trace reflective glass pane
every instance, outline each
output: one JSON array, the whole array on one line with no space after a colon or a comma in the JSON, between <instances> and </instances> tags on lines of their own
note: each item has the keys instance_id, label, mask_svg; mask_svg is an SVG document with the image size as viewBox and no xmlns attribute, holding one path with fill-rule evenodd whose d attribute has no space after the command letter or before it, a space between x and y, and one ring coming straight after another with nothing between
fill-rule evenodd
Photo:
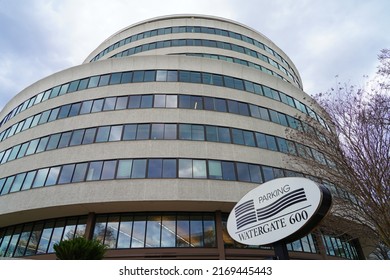
<instances>
[{"instance_id":1,"label":"reflective glass pane","mask_svg":"<svg viewBox=\"0 0 390 280\"><path fill-rule=\"evenodd\" d=\"M196 216L192 215L191 217L190 226L190 235L191 247L203 247L203 226L202 217L200 216Z\"/></svg>"},{"instance_id":2,"label":"reflective glass pane","mask_svg":"<svg viewBox=\"0 0 390 280\"><path fill-rule=\"evenodd\" d=\"M76 104L72 104L68 117L70 117L77 116L80 110L81 104L82 103L74 103ZM42 117L41 118L42 120Z\"/></svg>"},{"instance_id":3,"label":"reflective glass pane","mask_svg":"<svg viewBox=\"0 0 390 280\"><path fill-rule=\"evenodd\" d=\"M47 251L54 225L54 222L48 222L50 223L46 223L41 236L37 251L37 254L45 254Z\"/></svg>"},{"instance_id":4,"label":"reflective glass pane","mask_svg":"<svg viewBox=\"0 0 390 280\"><path fill-rule=\"evenodd\" d=\"M220 142L227 143L231 143L230 134L229 128L218 127L218 141Z\"/></svg>"},{"instance_id":5,"label":"reflective glass pane","mask_svg":"<svg viewBox=\"0 0 390 280\"><path fill-rule=\"evenodd\" d=\"M104 161L103 166L101 178L101 180L107 180L114 179L115 177L116 166L117 162L116 160L111 160L113 161Z\"/></svg>"},{"instance_id":6,"label":"reflective glass pane","mask_svg":"<svg viewBox=\"0 0 390 280\"><path fill-rule=\"evenodd\" d=\"M33 188L40 187L44 186L45 181L49 170L49 168L44 168L46 169L42 169L38 170L38 171L33 184L32 186Z\"/></svg>"},{"instance_id":7,"label":"reflective glass pane","mask_svg":"<svg viewBox=\"0 0 390 280\"><path fill-rule=\"evenodd\" d=\"M63 184L70 183L71 181L71 180L75 166L75 164L70 164L68 165L64 165L62 168L58 182L58 184Z\"/></svg>"},{"instance_id":8,"label":"reflective glass pane","mask_svg":"<svg viewBox=\"0 0 390 280\"><path fill-rule=\"evenodd\" d=\"M125 178L129 178L131 177L132 165L132 160L119 160L118 165L117 176L116 178L120 179Z\"/></svg>"},{"instance_id":9,"label":"reflective glass pane","mask_svg":"<svg viewBox=\"0 0 390 280\"><path fill-rule=\"evenodd\" d=\"M28 172L24 181L22 188L22 190L30 189L32 185L32 183L35 177L37 171L32 171Z\"/></svg>"},{"instance_id":10,"label":"reflective glass pane","mask_svg":"<svg viewBox=\"0 0 390 280\"><path fill-rule=\"evenodd\" d=\"M179 126L179 139L184 140L191 140L191 125L181 124Z\"/></svg>"},{"instance_id":11,"label":"reflective glass pane","mask_svg":"<svg viewBox=\"0 0 390 280\"><path fill-rule=\"evenodd\" d=\"M62 133L58 133L58 134L51 135L46 148L47 152L49 150L56 149L60 140L61 134Z\"/></svg>"},{"instance_id":12,"label":"reflective glass pane","mask_svg":"<svg viewBox=\"0 0 390 280\"><path fill-rule=\"evenodd\" d=\"M39 139L35 139L31 141L30 142L29 146L26 152L26 155L34 154L38 145L39 141ZM7 157L8 159L8 156ZM3 159L4 161L4 158Z\"/></svg>"},{"instance_id":13,"label":"reflective glass pane","mask_svg":"<svg viewBox=\"0 0 390 280\"><path fill-rule=\"evenodd\" d=\"M192 178L192 160L190 159L179 159L179 177L182 178Z\"/></svg>"},{"instance_id":14,"label":"reflective glass pane","mask_svg":"<svg viewBox=\"0 0 390 280\"><path fill-rule=\"evenodd\" d=\"M215 233L216 233L214 217L210 215L211 216L204 216L203 219L203 223L204 237L203 235L204 241L204 247L216 247L216 238Z\"/></svg>"},{"instance_id":15,"label":"reflective glass pane","mask_svg":"<svg viewBox=\"0 0 390 280\"><path fill-rule=\"evenodd\" d=\"M82 144L89 144L94 143L96 133L97 129L95 128L88 128L90 129L86 129L84 135Z\"/></svg>"},{"instance_id":16,"label":"reflective glass pane","mask_svg":"<svg viewBox=\"0 0 390 280\"><path fill-rule=\"evenodd\" d=\"M124 128L123 136L123 140L135 140L136 138L137 125L125 125Z\"/></svg>"},{"instance_id":17,"label":"reflective glass pane","mask_svg":"<svg viewBox=\"0 0 390 280\"><path fill-rule=\"evenodd\" d=\"M139 140L144 140L149 139L150 124L139 124L137 128L137 135L136 139Z\"/></svg>"},{"instance_id":18,"label":"reflective glass pane","mask_svg":"<svg viewBox=\"0 0 390 280\"><path fill-rule=\"evenodd\" d=\"M270 167L263 166L262 169L264 177L264 180L265 182L270 180L274 179L274 176L272 168Z\"/></svg>"},{"instance_id":19,"label":"reflective glass pane","mask_svg":"<svg viewBox=\"0 0 390 280\"><path fill-rule=\"evenodd\" d=\"M206 161L204 160L193 160L193 178L207 178L206 165Z\"/></svg>"},{"instance_id":20,"label":"reflective glass pane","mask_svg":"<svg viewBox=\"0 0 390 280\"><path fill-rule=\"evenodd\" d=\"M209 174L209 178L212 179L222 179L222 169L221 162L219 161L215 161L209 160L208 162Z\"/></svg>"},{"instance_id":21,"label":"reflective glass pane","mask_svg":"<svg viewBox=\"0 0 390 280\"><path fill-rule=\"evenodd\" d=\"M230 162L222 162L222 175L224 180L236 180L236 176L234 167L234 163Z\"/></svg>"},{"instance_id":22,"label":"reflective glass pane","mask_svg":"<svg viewBox=\"0 0 390 280\"><path fill-rule=\"evenodd\" d=\"M95 225L94 229L93 238L102 242L104 241L104 237L106 233L107 217L107 216L103 215L105 216L99 216L96 218Z\"/></svg>"},{"instance_id":23,"label":"reflective glass pane","mask_svg":"<svg viewBox=\"0 0 390 280\"><path fill-rule=\"evenodd\" d=\"M136 160L133 160L132 176L130 177L135 178L145 178L146 172L146 159L140 159Z\"/></svg>"},{"instance_id":24,"label":"reflective glass pane","mask_svg":"<svg viewBox=\"0 0 390 280\"><path fill-rule=\"evenodd\" d=\"M86 101L82 102L82 105L79 113L80 115L84 114L88 114L90 113L92 108L93 102L92 100L88 100L90 101Z\"/></svg>"},{"instance_id":25,"label":"reflective glass pane","mask_svg":"<svg viewBox=\"0 0 390 280\"><path fill-rule=\"evenodd\" d=\"M109 141L119 141L121 140L123 127L122 125L117 125L119 126L112 126L110 132Z\"/></svg>"},{"instance_id":26,"label":"reflective glass pane","mask_svg":"<svg viewBox=\"0 0 390 280\"><path fill-rule=\"evenodd\" d=\"M248 146L252 146L252 147L256 146L253 132L247 131L243 131L244 141L245 145Z\"/></svg>"},{"instance_id":27,"label":"reflective glass pane","mask_svg":"<svg viewBox=\"0 0 390 280\"><path fill-rule=\"evenodd\" d=\"M11 192L20 191L21 188L23 183L26 176L26 173L22 173L17 175L16 176L12 185L12 187L10 191ZM0 188L1 190L1 186Z\"/></svg>"},{"instance_id":28,"label":"reflective glass pane","mask_svg":"<svg viewBox=\"0 0 390 280\"><path fill-rule=\"evenodd\" d=\"M187 216L178 216L177 218L177 222L176 241L176 246L179 247L189 247L190 245L190 230L189 225L190 227L189 221L189 217Z\"/></svg>"},{"instance_id":29,"label":"reflective glass pane","mask_svg":"<svg viewBox=\"0 0 390 280\"><path fill-rule=\"evenodd\" d=\"M145 247L160 247L161 241L160 243L161 229L161 216L150 216L148 217L147 226L146 239L145 243Z\"/></svg>"},{"instance_id":30,"label":"reflective glass pane","mask_svg":"<svg viewBox=\"0 0 390 280\"><path fill-rule=\"evenodd\" d=\"M165 124L164 135L163 139L177 139L177 125L175 124Z\"/></svg>"},{"instance_id":31,"label":"reflective glass pane","mask_svg":"<svg viewBox=\"0 0 390 280\"><path fill-rule=\"evenodd\" d=\"M130 96L129 99L128 109L129 108L131 109L140 108L141 100L141 96L137 95L133 96Z\"/></svg>"},{"instance_id":32,"label":"reflective glass pane","mask_svg":"<svg viewBox=\"0 0 390 280\"><path fill-rule=\"evenodd\" d=\"M86 173L88 165L88 163L78 163L80 164L76 164L72 180L72 182L81 182L85 180Z\"/></svg>"},{"instance_id":33,"label":"reflective glass pane","mask_svg":"<svg viewBox=\"0 0 390 280\"><path fill-rule=\"evenodd\" d=\"M128 98L127 96L123 97L118 97L117 100L116 104L115 109L116 110L126 109L127 108Z\"/></svg>"},{"instance_id":34,"label":"reflective glass pane","mask_svg":"<svg viewBox=\"0 0 390 280\"><path fill-rule=\"evenodd\" d=\"M35 224L31 235L30 238L25 255L32 255L36 253L37 246L39 242L43 228L43 222L38 222L40 223Z\"/></svg>"},{"instance_id":35,"label":"reflective glass pane","mask_svg":"<svg viewBox=\"0 0 390 280\"><path fill-rule=\"evenodd\" d=\"M166 108L177 108L177 97L178 99L177 95L167 95L166 98Z\"/></svg>"},{"instance_id":36,"label":"reflective glass pane","mask_svg":"<svg viewBox=\"0 0 390 280\"><path fill-rule=\"evenodd\" d=\"M251 164L249 164L249 168L250 174L251 182L257 183L261 183L263 182L261 173L260 166Z\"/></svg>"},{"instance_id":37,"label":"reflective glass pane","mask_svg":"<svg viewBox=\"0 0 390 280\"><path fill-rule=\"evenodd\" d=\"M131 248L137 248L144 247L145 236L146 222L146 217L142 216L135 216L134 219L133 226L133 230L131 244Z\"/></svg>"},{"instance_id":38,"label":"reflective glass pane","mask_svg":"<svg viewBox=\"0 0 390 280\"><path fill-rule=\"evenodd\" d=\"M117 243L117 248L130 248L131 237L132 231L133 220L131 216L122 216L121 218Z\"/></svg>"},{"instance_id":39,"label":"reflective glass pane","mask_svg":"<svg viewBox=\"0 0 390 280\"><path fill-rule=\"evenodd\" d=\"M93 103L91 110L92 114L94 112L98 112L102 111L103 107L104 99L97 99L99 100L94 100Z\"/></svg>"},{"instance_id":40,"label":"reflective glass pane","mask_svg":"<svg viewBox=\"0 0 390 280\"><path fill-rule=\"evenodd\" d=\"M64 132L66 133L62 133L58 146L58 148L61 148L68 147L69 143L71 138L72 132Z\"/></svg>"},{"instance_id":41,"label":"reflective glass pane","mask_svg":"<svg viewBox=\"0 0 390 280\"><path fill-rule=\"evenodd\" d=\"M152 124L151 131L151 139L155 140L158 139L164 139L164 124Z\"/></svg>"},{"instance_id":42,"label":"reflective glass pane","mask_svg":"<svg viewBox=\"0 0 390 280\"><path fill-rule=\"evenodd\" d=\"M238 180L241 181L249 182L251 181L249 172L249 168L248 164L242 163L237 163L236 166L237 166L237 170Z\"/></svg>"},{"instance_id":43,"label":"reflective glass pane","mask_svg":"<svg viewBox=\"0 0 390 280\"><path fill-rule=\"evenodd\" d=\"M105 98L103 109L103 111L110 111L115 109L116 101L117 98L115 97L108 97L110 98Z\"/></svg>"},{"instance_id":44,"label":"reflective glass pane","mask_svg":"<svg viewBox=\"0 0 390 280\"><path fill-rule=\"evenodd\" d=\"M110 216L108 219L106 232L104 240L104 244L108 246L108 248L116 248L116 244L118 236L119 224L119 216L115 215L114 216Z\"/></svg>"},{"instance_id":45,"label":"reflective glass pane","mask_svg":"<svg viewBox=\"0 0 390 280\"><path fill-rule=\"evenodd\" d=\"M79 129L81 130L75 130L72 135L69 146L72 146L81 145L85 130L83 129Z\"/></svg>"},{"instance_id":46,"label":"reflective glass pane","mask_svg":"<svg viewBox=\"0 0 390 280\"><path fill-rule=\"evenodd\" d=\"M54 244L55 244L61 241L62 234L64 230L65 220L58 220L53 231L52 235L48 249L48 253L54 253L54 249L53 248Z\"/></svg>"},{"instance_id":47,"label":"reflective glass pane","mask_svg":"<svg viewBox=\"0 0 390 280\"><path fill-rule=\"evenodd\" d=\"M162 220L161 239L161 247L175 247L176 245L176 217L172 215L173 216L162 216Z\"/></svg>"},{"instance_id":48,"label":"reflective glass pane","mask_svg":"<svg viewBox=\"0 0 390 280\"><path fill-rule=\"evenodd\" d=\"M141 98L141 104L140 108L152 108L153 99L153 95L143 95Z\"/></svg>"},{"instance_id":49,"label":"reflective glass pane","mask_svg":"<svg viewBox=\"0 0 390 280\"><path fill-rule=\"evenodd\" d=\"M148 178L161 178L162 176L162 159L149 159L148 168Z\"/></svg>"},{"instance_id":50,"label":"reflective glass pane","mask_svg":"<svg viewBox=\"0 0 390 280\"><path fill-rule=\"evenodd\" d=\"M164 159L163 162L163 178L176 178L176 159Z\"/></svg>"},{"instance_id":51,"label":"reflective glass pane","mask_svg":"<svg viewBox=\"0 0 390 280\"><path fill-rule=\"evenodd\" d=\"M244 143L243 133L242 130L236 129L232 129L232 135L233 143L235 144L239 144L243 145Z\"/></svg>"},{"instance_id":52,"label":"reflective glass pane","mask_svg":"<svg viewBox=\"0 0 390 280\"><path fill-rule=\"evenodd\" d=\"M217 127L213 126L206 126L206 137L207 141L211 141L215 142L219 140L218 139Z\"/></svg>"},{"instance_id":53,"label":"reflective glass pane","mask_svg":"<svg viewBox=\"0 0 390 280\"><path fill-rule=\"evenodd\" d=\"M109 137L110 130L110 126L102 126L104 127L99 127L97 132L96 141L95 141L96 143L101 142L107 142Z\"/></svg>"},{"instance_id":54,"label":"reflective glass pane","mask_svg":"<svg viewBox=\"0 0 390 280\"><path fill-rule=\"evenodd\" d=\"M204 126L200 125L191 125L191 139L194 140L198 140L203 141L205 139L204 132Z\"/></svg>"},{"instance_id":55,"label":"reflective glass pane","mask_svg":"<svg viewBox=\"0 0 390 280\"><path fill-rule=\"evenodd\" d=\"M49 186L54 185L56 184L59 173L60 173L61 167L52 167L49 172L48 175L45 185L45 186Z\"/></svg>"},{"instance_id":56,"label":"reflective glass pane","mask_svg":"<svg viewBox=\"0 0 390 280\"><path fill-rule=\"evenodd\" d=\"M155 95L154 100L154 107L157 108L165 108L166 104L166 95Z\"/></svg>"},{"instance_id":57,"label":"reflective glass pane","mask_svg":"<svg viewBox=\"0 0 390 280\"><path fill-rule=\"evenodd\" d=\"M92 88L97 86L100 78L100 76L93 76L95 77L91 77L88 84L88 88Z\"/></svg>"}]
</instances>

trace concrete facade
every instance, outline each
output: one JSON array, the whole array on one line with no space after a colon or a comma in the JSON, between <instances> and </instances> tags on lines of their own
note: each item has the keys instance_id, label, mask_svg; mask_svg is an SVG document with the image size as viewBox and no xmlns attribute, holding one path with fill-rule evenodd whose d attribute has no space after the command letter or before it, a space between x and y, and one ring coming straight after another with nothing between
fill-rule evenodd
<instances>
[{"instance_id":1,"label":"concrete facade","mask_svg":"<svg viewBox=\"0 0 390 280\"><path fill-rule=\"evenodd\" d=\"M90 54L82 64L54 74L35 83L18 94L8 103L0 114L1 132L0 152L2 157L0 168L0 215L0 255L53 258L50 246L56 240L54 226L48 225L66 217L88 217L83 234L90 238L98 238L107 243L107 233L101 237L95 229L101 215L113 215L117 213L142 213L148 217L154 213L176 213L176 241L179 237L179 214L197 215L214 214L215 244L203 250L217 250L212 258L266 257L271 253L265 249L245 249L235 245L239 253L223 249L233 246L224 235L221 220L244 194L269 178L265 173L268 167L280 172L287 176L287 171L298 172L286 164L287 153L271 149L259 148L260 143L251 145L207 140L207 126L228 128L230 132L245 131L253 135L260 133L286 139L286 126L257 117L250 110L260 107L293 118L306 115L296 105L298 101L319 115L319 108L311 108L310 97L302 91L302 83L298 71L287 55L270 40L255 30L230 20L198 15L180 15L147 20L124 29L109 38ZM27 145L32 148L34 138L40 143L68 131L82 131L83 135L89 129L119 126L124 130L126 124L146 125L161 124L175 124L177 128L177 139L153 140L149 130L149 138L132 141L116 140L97 143L97 135L94 143L49 149L45 141L42 151L35 150L29 155ZM84 106L88 100L103 100L114 96L117 107L121 96L130 102L132 96L153 96L153 106L145 108L114 108L81 114L80 110L74 115L43 121L45 110L49 119L54 110L69 104ZM301 250L291 246L291 254L297 258L359 258L357 250L352 243L348 254L338 255L324 247L326 239L317 231L309 241L300 241ZM81 85L83 79L88 79L89 86L94 76L108 76L113 81L114 73L121 73L122 80L126 72L136 76L136 71L152 71L154 81L136 81L110 84L71 91L65 89L63 95L54 96L55 87L69 88L75 80ZM187 39L186 44L192 44L192 40L218 41L229 44L238 50L192 45L180 46L172 45L127 55L121 54L126 50L155 42ZM206 103L190 108L179 107L183 98L200 97L205 102L207 97L223 102L234 102L248 108L249 113L235 113L228 107L225 112L219 108L205 109ZM155 257L164 256L163 242L153 250L144 243L144 250L127 248L120 252L119 241L110 247L109 258L132 258L137 251L136 258L141 258L150 253ZM133 162L142 158L148 161L142 178L119 179L119 165L126 160ZM256 94L250 90L227 86L227 80L231 78L267 87L277 92L277 98L271 98L265 94ZM109 161L116 165L111 179L88 180L93 161L104 164ZM152 177L154 159L175 161L175 178ZM44 224L37 244L32 244L31 237L23 241L28 244L22 246L22 234L16 235L18 231L24 232L27 223L40 221ZM156 75L165 70L181 74L185 72L202 76L201 82L183 82L180 77L173 81L159 81ZM235 165L235 180L211 177L214 162ZM73 171L69 183L59 183L66 165L80 166L85 163L84 177L76 183ZM180 136L182 124L203 128L204 139L185 139ZM177 246L172 246L172 252L179 258L204 258L201 245L193 252L189 247L183 256ZM247 166L259 171L261 178L240 179L239 166ZM171 96L177 103L172 107L157 107L156 102L159 95ZM216 86L203 78L209 74L227 77L223 86ZM173 32L180 27L198 27L194 32ZM188 163L191 158L191 178L183 174L188 171L181 164ZM44 235L49 232L50 245L41 245ZM211 54L223 59L193 56L193 54ZM30 173L34 177L30 187L24 187ZM282 100L286 94L295 101L293 105ZM227 57L237 58L241 63L225 61ZM247 53L248 49L257 51L256 57ZM254 64L261 66L263 71L249 66ZM229 36L221 35L221 31L232 32ZM51 178L55 178L53 184L47 184ZM206 169L199 171L195 164ZM35 119L28 120L33 116L38 116L35 124ZM263 68L272 69L273 73L268 72ZM258 57L269 57L264 61ZM143 34L128 40L136 34ZM267 47L259 47L259 42ZM289 74L281 70L281 65ZM26 122L34 123L27 127Z\"/></svg>"}]
</instances>

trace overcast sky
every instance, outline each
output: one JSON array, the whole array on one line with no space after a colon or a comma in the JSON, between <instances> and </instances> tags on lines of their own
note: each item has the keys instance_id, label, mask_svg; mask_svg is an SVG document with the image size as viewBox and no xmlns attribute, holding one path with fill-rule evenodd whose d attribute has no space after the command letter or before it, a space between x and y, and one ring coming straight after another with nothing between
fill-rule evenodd
<instances>
[{"instance_id":1,"label":"overcast sky","mask_svg":"<svg viewBox=\"0 0 390 280\"><path fill-rule=\"evenodd\" d=\"M280 47L293 60L301 75L305 91L310 94L326 91L336 83L336 75L338 81L349 81L353 84L362 84L364 75L373 76L377 65L377 55L382 48L390 48L390 1L385 0L226 0L49 0L0 0L0 110L14 96L24 88L44 77L69 67L78 65L103 41L114 33L127 26L149 18L166 15L184 13L208 14L235 20L253 28L264 34Z\"/></svg>"}]
</instances>

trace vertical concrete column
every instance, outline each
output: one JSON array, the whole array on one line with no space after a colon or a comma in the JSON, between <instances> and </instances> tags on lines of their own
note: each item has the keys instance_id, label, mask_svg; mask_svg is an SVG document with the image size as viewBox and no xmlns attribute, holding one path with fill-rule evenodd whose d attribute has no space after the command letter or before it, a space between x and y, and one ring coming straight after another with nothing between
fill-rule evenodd
<instances>
[{"instance_id":1,"label":"vertical concrete column","mask_svg":"<svg viewBox=\"0 0 390 280\"><path fill-rule=\"evenodd\" d=\"M95 223L95 214L94 212L90 212L88 215L87 219L85 235L85 238L91 240L93 236L93 231Z\"/></svg>"},{"instance_id":2,"label":"vertical concrete column","mask_svg":"<svg viewBox=\"0 0 390 280\"><path fill-rule=\"evenodd\" d=\"M219 259L223 260L226 258L225 255L225 251L223 237L222 217L222 215L221 211L216 211L215 214L216 226L216 230L217 246L219 255Z\"/></svg>"}]
</instances>

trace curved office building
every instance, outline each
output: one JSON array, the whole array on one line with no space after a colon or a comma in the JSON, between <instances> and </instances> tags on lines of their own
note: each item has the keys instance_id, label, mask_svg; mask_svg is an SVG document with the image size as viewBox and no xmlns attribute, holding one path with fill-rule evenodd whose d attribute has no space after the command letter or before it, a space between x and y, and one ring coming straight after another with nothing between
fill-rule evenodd
<instances>
[{"instance_id":1,"label":"curved office building","mask_svg":"<svg viewBox=\"0 0 390 280\"><path fill-rule=\"evenodd\" d=\"M285 159L307 147L286 137L286 128L297 129L302 126L300 116L309 116L328 129L318 110L310 106L310 98L303 90L299 72L286 54L264 35L242 24L225 19L198 15L179 15L150 19L123 29L106 40L90 54L82 64L51 75L31 85L8 102L0 116L0 257L55 259L52 244L79 235L99 239L109 247L106 258L117 259L169 258L186 259L229 259L272 258L273 248L247 246L234 242L226 232L227 216L235 204L246 193L263 182L279 177L311 175L288 167ZM359 241L317 229L307 236L288 245L291 258L302 259L365 258Z\"/></svg>"}]
</instances>

